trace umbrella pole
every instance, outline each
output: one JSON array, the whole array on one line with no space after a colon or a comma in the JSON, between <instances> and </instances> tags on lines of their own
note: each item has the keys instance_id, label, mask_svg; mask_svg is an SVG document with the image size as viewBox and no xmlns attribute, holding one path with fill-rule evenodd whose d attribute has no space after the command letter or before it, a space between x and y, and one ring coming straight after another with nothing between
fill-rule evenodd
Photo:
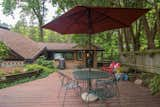
<instances>
[{"instance_id":1,"label":"umbrella pole","mask_svg":"<svg viewBox=\"0 0 160 107\"><path fill-rule=\"evenodd\" d=\"M89 74L91 71L91 57L92 59L91 54L91 34L89 34ZM89 87L89 91L90 90L92 86L91 85L91 80L89 79L88 83Z\"/></svg>"},{"instance_id":2,"label":"umbrella pole","mask_svg":"<svg viewBox=\"0 0 160 107\"><path fill-rule=\"evenodd\" d=\"M92 59L91 54L91 35L93 31L92 24L91 11L91 9L89 8L87 8L87 12L88 22L88 27L89 41L89 74L91 72L91 63L92 62L91 59L92 61L91 57ZM91 79L89 79L88 82L89 89L90 91L92 87L91 84ZM91 75L87 75L89 76Z\"/></svg>"}]
</instances>

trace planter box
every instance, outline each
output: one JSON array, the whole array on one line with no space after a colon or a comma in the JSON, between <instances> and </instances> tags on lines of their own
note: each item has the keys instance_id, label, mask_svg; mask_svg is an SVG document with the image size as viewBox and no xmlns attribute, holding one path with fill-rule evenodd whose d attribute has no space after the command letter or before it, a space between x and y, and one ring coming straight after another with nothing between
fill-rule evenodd
<instances>
[{"instance_id":1,"label":"planter box","mask_svg":"<svg viewBox=\"0 0 160 107\"><path fill-rule=\"evenodd\" d=\"M0 78L0 83L5 82L9 82L13 81L24 78L29 77L36 76L41 75L39 74L43 71L32 71L30 72L21 73L10 75L8 75ZM2 80L2 78L3 78L3 79Z\"/></svg>"}]
</instances>

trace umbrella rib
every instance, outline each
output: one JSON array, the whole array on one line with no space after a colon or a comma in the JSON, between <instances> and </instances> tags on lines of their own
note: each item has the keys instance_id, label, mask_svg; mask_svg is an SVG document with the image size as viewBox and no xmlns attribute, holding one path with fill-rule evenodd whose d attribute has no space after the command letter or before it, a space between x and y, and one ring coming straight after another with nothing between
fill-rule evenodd
<instances>
[{"instance_id":1,"label":"umbrella rib","mask_svg":"<svg viewBox=\"0 0 160 107\"><path fill-rule=\"evenodd\" d=\"M101 22L102 21L104 20L102 19L108 18L121 24L125 26L129 26L130 25L123 23L125 22L122 22L119 20L112 18L112 17L105 14L101 12L97 11L97 13L101 13L99 14L106 16L103 18L98 22L97 23Z\"/></svg>"}]
</instances>

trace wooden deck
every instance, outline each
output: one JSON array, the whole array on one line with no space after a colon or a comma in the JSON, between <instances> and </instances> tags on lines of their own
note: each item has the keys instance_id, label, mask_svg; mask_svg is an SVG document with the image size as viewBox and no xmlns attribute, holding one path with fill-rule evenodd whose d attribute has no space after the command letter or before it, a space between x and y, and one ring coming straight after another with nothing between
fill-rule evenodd
<instances>
[{"instance_id":1,"label":"wooden deck","mask_svg":"<svg viewBox=\"0 0 160 107\"><path fill-rule=\"evenodd\" d=\"M62 105L63 93L62 93L60 98L57 98L60 85L57 73L52 73L49 77L18 85L0 90L0 107L62 107ZM120 95L120 101L116 98L108 99L105 104L106 105L103 105L99 102L94 103L90 104L90 107L101 107L101 105L104 107L160 107L160 96L152 96L150 92L147 88L141 87L129 82L127 82L121 81L120 83L119 81ZM67 99L65 103L65 107L86 107L87 105L83 102L81 101L80 97L76 96L73 96L73 92L72 91L67 95Z\"/></svg>"}]
</instances>

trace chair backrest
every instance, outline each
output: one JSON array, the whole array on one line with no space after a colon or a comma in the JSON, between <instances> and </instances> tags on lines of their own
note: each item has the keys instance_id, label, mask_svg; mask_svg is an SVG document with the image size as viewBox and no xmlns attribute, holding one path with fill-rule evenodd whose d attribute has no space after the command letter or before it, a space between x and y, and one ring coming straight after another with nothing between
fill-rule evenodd
<instances>
[{"instance_id":1,"label":"chair backrest","mask_svg":"<svg viewBox=\"0 0 160 107\"><path fill-rule=\"evenodd\" d=\"M62 86L68 82L72 80L72 79L63 73L62 72L58 72L61 83Z\"/></svg>"},{"instance_id":2,"label":"chair backrest","mask_svg":"<svg viewBox=\"0 0 160 107\"><path fill-rule=\"evenodd\" d=\"M109 67L113 69L116 64L117 63L113 61L109 66Z\"/></svg>"}]
</instances>

